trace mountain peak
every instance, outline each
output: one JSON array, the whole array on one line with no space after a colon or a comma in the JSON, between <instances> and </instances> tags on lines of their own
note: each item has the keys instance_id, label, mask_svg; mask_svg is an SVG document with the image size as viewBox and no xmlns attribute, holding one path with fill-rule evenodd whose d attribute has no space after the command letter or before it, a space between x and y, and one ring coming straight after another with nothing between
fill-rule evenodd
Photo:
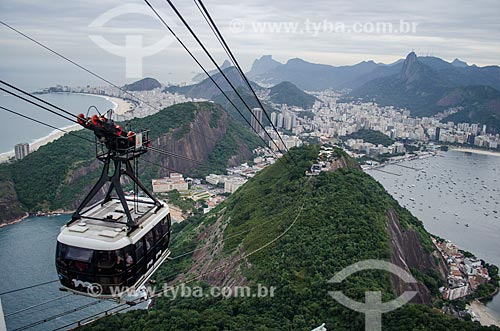
<instances>
[{"instance_id":1,"label":"mountain peak","mask_svg":"<svg viewBox=\"0 0 500 331\"><path fill-rule=\"evenodd\" d=\"M289 106L295 106L307 109L311 108L317 99L313 96L306 93L292 83L288 81L284 81L270 88L269 98L272 102L278 104L286 104Z\"/></svg>"},{"instance_id":2,"label":"mountain peak","mask_svg":"<svg viewBox=\"0 0 500 331\"><path fill-rule=\"evenodd\" d=\"M466 62L462 61L457 58L456 58L450 63L454 66L459 67L468 67L468 64Z\"/></svg>"},{"instance_id":3,"label":"mountain peak","mask_svg":"<svg viewBox=\"0 0 500 331\"><path fill-rule=\"evenodd\" d=\"M250 78L252 78L256 77L281 65L281 63L277 61L272 58L272 55L262 55L261 58L254 60L250 71L248 74Z\"/></svg>"},{"instance_id":4,"label":"mountain peak","mask_svg":"<svg viewBox=\"0 0 500 331\"><path fill-rule=\"evenodd\" d=\"M406 61L415 61L417 58L417 56L415 52L413 51L409 53L406 58Z\"/></svg>"},{"instance_id":5,"label":"mountain peak","mask_svg":"<svg viewBox=\"0 0 500 331\"><path fill-rule=\"evenodd\" d=\"M203 72L195 75L192 79L192 80L194 83L198 83L202 81L207 78L206 74ZM232 64L227 59L222 63L221 67L220 65L221 70L223 70L232 66ZM210 76L212 76L218 73L219 73L218 69L215 69L208 72Z\"/></svg>"},{"instance_id":6,"label":"mountain peak","mask_svg":"<svg viewBox=\"0 0 500 331\"><path fill-rule=\"evenodd\" d=\"M374 68L378 66L379 65L372 60L366 60L368 61L363 61L356 64L352 67L367 67Z\"/></svg>"},{"instance_id":7,"label":"mountain peak","mask_svg":"<svg viewBox=\"0 0 500 331\"><path fill-rule=\"evenodd\" d=\"M306 63L306 61L300 58L292 58L288 60L286 64L289 64Z\"/></svg>"},{"instance_id":8,"label":"mountain peak","mask_svg":"<svg viewBox=\"0 0 500 331\"><path fill-rule=\"evenodd\" d=\"M266 60L274 60L272 57L272 55L263 55L263 57L262 55L260 59L257 59L261 61Z\"/></svg>"},{"instance_id":9,"label":"mountain peak","mask_svg":"<svg viewBox=\"0 0 500 331\"><path fill-rule=\"evenodd\" d=\"M400 78L404 80L408 80L410 77L416 62L418 62L417 56L415 52L413 52L413 51L409 53L404 61L400 76Z\"/></svg>"}]
</instances>

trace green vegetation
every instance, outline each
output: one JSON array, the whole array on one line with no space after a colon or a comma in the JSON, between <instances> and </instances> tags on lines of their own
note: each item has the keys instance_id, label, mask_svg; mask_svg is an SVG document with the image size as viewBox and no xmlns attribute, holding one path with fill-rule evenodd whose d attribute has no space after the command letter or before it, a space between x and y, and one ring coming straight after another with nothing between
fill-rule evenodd
<instances>
[{"instance_id":1,"label":"green vegetation","mask_svg":"<svg viewBox=\"0 0 500 331\"><path fill-rule=\"evenodd\" d=\"M230 258L241 252L247 254L283 234L280 239L268 247L248 257L243 264L243 274L255 291L257 284L276 287L274 297L188 298L158 298L154 307L147 311L134 311L118 316L107 317L82 329L87 330L273 330L309 330L325 322L328 330L364 330L364 315L345 308L330 297L328 291L339 290L358 301L363 299L365 291L382 291L384 302L395 297L388 273L376 271L359 272L337 285L328 284L328 280L343 268L355 262L367 259L390 259L391 247L386 227L388 208L395 210L404 229L412 229L421 234L425 247L429 248L429 236L420 222L398 204L376 181L355 167L340 169L332 173L322 173L317 177L305 178L304 173L316 159L319 147L311 146L290 150L298 165L289 164L291 171L287 171L280 162L263 170L210 214L191 218L173 230L176 234L172 246L174 257L199 247L199 237L207 226L220 216L228 225L224 232L223 254L209 259ZM383 316L384 330L490 330L475 324L444 316L428 306L408 304L404 307ZM173 280L178 275L185 273L193 267L193 255L188 254L162 266L154 278L158 281ZM420 275L430 284L437 281L435 273L419 270Z\"/></svg>"},{"instance_id":2,"label":"green vegetation","mask_svg":"<svg viewBox=\"0 0 500 331\"><path fill-rule=\"evenodd\" d=\"M16 219L21 217L25 215L24 209L20 202L17 199L17 195L14 188L14 184L7 171L7 167L0 166L0 214L4 215L5 219ZM1 218L0 221L1 224Z\"/></svg>"},{"instance_id":3,"label":"green vegetation","mask_svg":"<svg viewBox=\"0 0 500 331\"><path fill-rule=\"evenodd\" d=\"M26 209L32 211L36 210L47 211L68 206L82 194L83 187L98 176L97 170L74 181L75 172L80 168L90 166L95 160L95 148L92 144L73 135L66 135L56 141L48 144L23 159L12 164L1 164L0 168L11 178L20 201ZM93 133L83 131L75 134L93 140Z\"/></svg>"},{"instance_id":4,"label":"green vegetation","mask_svg":"<svg viewBox=\"0 0 500 331\"><path fill-rule=\"evenodd\" d=\"M165 134L170 132L175 129L180 128L174 138L178 139L182 138L189 130L189 124L195 120L196 116L199 111L212 111L216 106L208 102L196 103L188 102L168 107L153 115L142 118L135 118L126 123L123 123L124 127L130 125L131 129L135 131L146 129L150 130L150 138L154 139Z\"/></svg>"},{"instance_id":5,"label":"green vegetation","mask_svg":"<svg viewBox=\"0 0 500 331\"><path fill-rule=\"evenodd\" d=\"M352 139L362 139L366 142L378 145L380 144L386 147L394 143L394 140L389 137L383 133L379 131L368 129L362 129L358 131L346 136L341 137L343 140Z\"/></svg>"},{"instance_id":6,"label":"green vegetation","mask_svg":"<svg viewBox=\"0 0 500 331\"><path fill-rule=\"evenodd\" d=\"M274 103L281 104L286 104L289 106L296 106L305 109L310 109L317 100L314 96L306 93L290 82L285 81L271 87L269 95L270 100Z\"/></svg>"},{"instance_id":7,"label":"green vegetation","mask_svg":"<svg viewBox=\"0 0 500 331\"><path fill-rule=\"evenodd\" d=\"M194 210L195 208L195 203L196 202L191 199L186 198L182 198L180 193L176 190L174 190L167 193L168 200L169 204L172 204L179 207L182 211L184 213L190 210Z\"/></svg>"}]
</instances>

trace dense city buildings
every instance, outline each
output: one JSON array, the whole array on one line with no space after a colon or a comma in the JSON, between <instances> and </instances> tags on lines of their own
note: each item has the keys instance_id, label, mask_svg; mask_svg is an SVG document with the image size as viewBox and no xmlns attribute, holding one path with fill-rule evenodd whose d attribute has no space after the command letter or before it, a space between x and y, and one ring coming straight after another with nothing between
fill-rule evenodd
<instances>
[{"instance_id":1,"label":"dense city buildings","mask_svg":"<svg viewBox=\"0 0 500 331\"><path fill-rule=\"evenodd\" d=\"M479 285L488 283L491 279L487 270L480 259L473 256L466 257L462 251L455 245L449 241L439 240L433 237L432 241L439 252L447 268L448 274L446 280L448 284L440 289L443 295L443 299L448 300L455 300L466 296L477 290Z\"/></svg>"},{"instance_id":2,"label":"dense city buildings","mask_svg":"<svg viewBox=\"0 0 500 331\"><path fill-rule=\"evenodd\" d=\"M415 141L426 143L430 141L452 144L472 144L478 147L484 147L493 149L498 148L499 135L488 134L485 125L481 126L476 123L471 124L465 123L441 122L442 117L446 114L438 114L433 117L411 117L410 110L400 109L390 106L383 107L371 102L367 103L358 102L354 103L347 103L339 102L341 94L331 91L324 91L314 94L322 102L316 102L312 110L313 115L309 117L299 118L299 123L295 131L304 134L329 138L346 136L362 129L368 129L378 131L393 139Z\"/></svg>"},{"instance_id":3,"label":"dense city buildings","mask_svg":"<svg viewBox=\"0 0 500 331\"><path fill-rule=\"evenodd\" d=\"M343 102L341 93L329 90L313 93L318 100L310 109L302 109L298 107L271 103L267 94L258 95L265 101L272 105L272 111L265 110L270 117L272 125L264 128L268 134L264 134L261 124L263 124L263 109L253 107L250 123L253 130L266 140L270 149L275 152L282 151L302 145L304 141L326 143L342 143L345 148L353 152L352 156L359 157L375 158L380 155L386 157L406 154L408 144L444 144L473 145L481 148L498 149L500 141L500 136L487 133L487 126L476 123L464 123L442 122L442 119L457 110L450 109L431 117L412 117L410 111L389 106L381 106L371 102ZM182 95L169 93L160 88L148 91L129 92L140 101L113 87L76 87L58 86L57 91L95 94L121 98L133 103L132 109L120 116L120 120L150 115L165 107L182 102L204 100L188 98ZM383 145L360 139L350 139L348 136L361 130L368 130L380 132L392 140L392 144ZM279 136L274 130L273 126L279 130Z\"/></svg>"},{"instance_id":4,"label":"dense city buildings","mask_svg":"<svg viewBox=\"0 0 500 331\"><path fill-rule=\"evenodd\" d=\"M87 86L83 87L79 86L75 87L63 86L57 86L43 90L42 93L60 92L89 94L120 98L133 104L133 108L124 115L120 115L119 120L123 120L130 119L134 117L144 117L155 113L164 108L175 104L193 101L198 101L198 99L189 98L182 95L165 92L163 88L158 88L147 91L123 91L112 86Z\"/></svg>"}]
</instances>

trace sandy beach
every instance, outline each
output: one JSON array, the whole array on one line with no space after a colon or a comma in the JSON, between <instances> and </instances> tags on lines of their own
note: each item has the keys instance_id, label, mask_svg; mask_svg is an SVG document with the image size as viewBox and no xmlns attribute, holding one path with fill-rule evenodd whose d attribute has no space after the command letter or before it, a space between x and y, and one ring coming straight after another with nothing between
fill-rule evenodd
<instances>
[{"instance_id":1,"label":"sandy beach","mask_svg":"<svg viewBox=\"0 0 500 331\"><path fill-rule=\"evenodd\" d=\"M488 307L487 307L482 303L478 301L475 301L471 303L471 309L472 311L476 316L478 320L482 326L487 326L494 325L498 327L500 327L500 320L493 315L490 311Z\"/></svg>"},{"instance_id":2,"label":"sandy beach","mask_svg":"<svg viewBox=\"0 0 500 331\"><path fill-rule=\"evenodd\" d=\"M55 130L45 137L36 140L31 143L30 144L30 151L35 151L41 147L42 146L54 141L58 139L68 132L70 132L80 130L84 128L78 124L76 124L61 129L65 131L67 131L65 132L57 130Z\"/></svg>"},{"instance_id":3,"label":"sandy beach","mask_svg":"<svg viewBox=\"0 0 500 331\"><path fill-rule=\"evenodd\" d=\"M96 94L91 94L85 93L85 95L88 95L103 98L113 103L114 107L113 109L116 114L121 115L122 115L135 108L134 104L126 100L119 98Z\"/></svg>"},{"instance_id":4,"label":"sandy beach","mask_svg":"<svg viewBox=\"0 0 500 331\"><path fill-rule=\"evenodd\" d=\"M487 150L478 149L468 148L450 148L450 150L462 152L472 153L484 155L495 156L500 156L500 152L498 152Z\"/></svg>"},{"instance_id":5,"label":"sandy beach","mask_svg":"<svg viewBox=\"0 0 500 331\"><path fill-rule=\"evenodd\" d=\"M107 97L105 98L112 102L115 106L114 112L119 115L122 115L135 108L135 105L130 102L120 98L112 97Z\"/></svg>"}]
</instances>

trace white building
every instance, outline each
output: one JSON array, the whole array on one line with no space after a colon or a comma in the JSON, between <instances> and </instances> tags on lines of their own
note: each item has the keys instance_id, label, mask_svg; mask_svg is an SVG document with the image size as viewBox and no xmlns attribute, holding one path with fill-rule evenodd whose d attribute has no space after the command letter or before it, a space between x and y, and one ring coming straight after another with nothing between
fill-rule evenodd
<instances>
[{"instance_id":1,"label":"white building","mask_svg":"<svg viewBox=\"0 0 500 331\"><path fill-rule=\"evenodd\" d=\"M296 136L293 136L281 135L283 142L278 138L274 139L271 141L269 143L270 148L274 151L289 149L293 147L298 147L302 145L302 140Z\"/></svg>"},{"instance_id":2,"label":"white building","mask_svg":"<svg viewBox=\"0 0 500 331\"><path fill-rule=\"evenodd\" d=\"M444 290L443 297L446 300L454 300L468 295L469 293L469 285L467 284L465 285L460 287L452 288L447 288Z\"/></svg>"},{"instance_id":3,"label":"white building","mask_svg":"<svg viewBox=\"0 0 500 331\"><path fill-rule=\"evenodd\" d=\"M284 118L282 114L280 112L277 116L277 120L276 127L278 128L282 128L283 126L283 122Z\"/></svg>"},{"instance_id":4,"label":"white building","mask_svg":"<svg viewBox=\"0 0 500 331\"><path fill-rule=\"evenodd\" d=\"M277 114L278 113L275 112L271 113L271 121L272 125L275 125L276 127Z\"/></svg>"},{"instance_id":5,"label":"white building","mask_svg":"<svg viewBox=\"0 0 500 331\"><path fill-rule=\"evenodd\" d=\"M247 181L243 178L236 177L232 177L227 179L226 179L224 183L224 192L227 193L233 193Z\"/></svg>"},{"instance_id":6,"label":"white building","mask_svg":"<svg viewBox=\"0 0 500 331\"><path fill-rule=\"evenodd\" d=\"M29 154L29 144L27 143L21 143L16 145L15 146L15 156L16 160L18 160L22 159Z\"/></svg>"},{"instance_id":7,"label":"white building","mask_svg":"<svg viewBox=\"0 0 500 331\"><path fill-rule=\"evenodd\" d=\"M158 193L168 192L173 190L184 191L188 191L188 184L183 178L182 174L176 173L171 173L169 177L162 178L158 179L152 179L153 192Z\"/></svg>"},{"instance_id":8,"label":"white building","mask_svg":"<svg viewBox=\"0 0 500 331\"><path fill-rule=\"evenodd\" d=\"M253 115L251 118L251 125L254 131L258 133L262 131L262 128L260 123L262 123L262 116L263 112L261 108L253 108L252 111Z\"/></svg>"},{"instance_id":9,"label":"white building","mask_svg":"<svg viewBox=\"0 0 500 331\"><path fill-rule=\"evenodd\" d=\"M224 178L219 175L213 174L209 174L211 175L206 176L206 178L205 178L208 183L213 185L215 186L219 184L220 183L224 183Z\"/></svg>"},{"instance_id":10,"label":"white building","mask_svg":"<svg viewBox=\"0 0 500 331\"><path fill-rule=\"evenodd\" d=\"M288 113L284 115L284 126L286 130L290 131L292 128L292 115Z\"/></svg>"}]
</instances>

